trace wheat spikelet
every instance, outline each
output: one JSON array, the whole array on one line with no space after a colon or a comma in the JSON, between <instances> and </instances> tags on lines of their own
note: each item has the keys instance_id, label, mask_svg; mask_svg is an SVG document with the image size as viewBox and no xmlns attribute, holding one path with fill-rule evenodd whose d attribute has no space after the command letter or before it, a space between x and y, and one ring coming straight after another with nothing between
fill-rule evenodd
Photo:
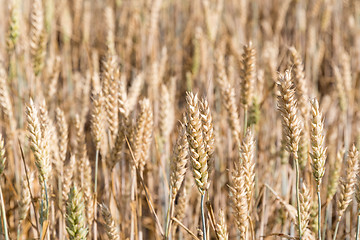
<instances>
[{"instance_id":1,"label":"wheat spikelet","mask_svg":"<svg viewBox=\"0 0 360 240\"><path fill-rule=\"evenodd\" d=\"M248 225L248 216L249 212L247 194L247 190L246 186L244 169L239 164L235 164L235 168L231 174L232 182L230 189L231 194L230 198L232 199L234 211L234 215L237 225L238 229L240 232L240 240L246 240L246 233Z\"/></svg>"},{"instance_id":2,"label":"wheat spikelet","mask_svg":"<svg viewBox=\"0 0 360 240\"><path fill-rule=\"evenodd\" d=\"M84 164L83 172L84 178L83 189L85 204L86 214L86 218L89 226L91 226L94 218L94 201L93 197L92 176L92 171L89 160L90 159L86 158Z\"/></svg>"},{"instance_id":3,"label":"wheat spikelet","mask_svg":"<svg viewBox=\"0 0 360 240\"><path fill-rule=\"evenodd\" d=\"M186 210L188 205L189 199L190 201L189 193L191 186L191 181L189 181L189 178L185 178L184 182L178 193L177 197L175 202L174 213L175 218L181 221L185 218L186 214ZM178 225L175 221L173 224L173 232L175 233L178 227Z\"/></svg>"},{"instance_id":4,"label":"wheat spikelet","mask_svg":"<svg viewBox=\"0 0 360 240\"><path fill-rule=\"evenodd\" d=\"M304 68L301 55L299 54L295 48L296 47L290 47L290 51L292 55L294 67L293 68L294 77L294 81L296 85L296 92L298 101L299 109L303 118L304 122L308 119L308 116L310 111L308 103L308 91L307 84L308 86L307 80L305 77Z\"/></svg>"},{"instance_id":5,"label":"wheat spikelet","mask_svg":"<svg viewBox=\"0 0 360 240\"><path fill-rule=\"evenodd\" d=\"M30 99L29 107L27 106L28 137L30 141L30 146L34 154L35 158L35 163L38 169L39 173L39 179L42 186L43 186L44 181L48 181L51 168L50 165L49 154L47 151L47 144L44 139L41 132L41 126L38 115L38 111L35 106L32 99Z\"/></svg>"},{"instance_id":6,"label":"wheat spikelet","mask_svg":"<svg viewBox=\"0 0 360 240\"><path fill-rule=\"evenodd\" d=\"M30 50L32 61L33 66L33 70L36 76L39 74L43 67L45 54L46 40L46 36L44 26L44 15L43 8L41 0L34 0L32 6L31 18L30 37Z\"/></svg>"},{"instance_id":7,"label":"wheat spikelet","mask_svg":"<svg viewBox=\"0 0 360 240\"><path fill-rule=\"evenodd\" d=\"M298 150L299 158L299 163L302 169L306 166L308 159L308 147L309 143L308 139L309 139L308 121L310 110L308 102L308 91L307 87L308 85L306 77L305 78L304 68L301 55L297 51L294 47L290 47L290 51L292 56L294 65L293 70L294 82L296 86L296 94L298 103L299 111L300 111L304 126L304 130L301 133L301 138L299 144L299 152Z\"/></svg>"},{"instance_id":8,"label":"wheat spikelet","mask_svg":"<svg viewBox=\"0 0 360 240\"><path fill-rule=\"evenodd\" d=\"M214 151L215 145L215 139L213 126L211 113L210 110L208 101L206 99L202 99L200 103L200 117L201 115L203 134L205 147L209 160L212 155Z\"/></svg>"},{"instance_id":9,"label":"wheat spikelet","mask_svg":"<svg viewBox=\"0 0 360 240\"><path fill-rule=\"evenodd\" d=\"M144 75L143 73L139 73L135 78L132 83L130 87L128 92L126 104L127 104L128 113L129 113L133 110L136 105L138 101L138 98L141 92L144 82Z\"/></svg>"},{"instance_id":10,"label":"wheat spikelet","mask_svg":"<svg viewBox=\"0 0 360 240\"><path fill-rule=\"evenodd\" d=\"M12 52L14 50L18 40L19 34L19 20L18 5L15 1L11 1L10 11L9 16L8 24L7 37L6 41L7 47L8 52Z\"/></svg>"},{"instance_id":11,"label":"wheat spikelet","mask_svg":"<svg viewBox=\"0 0 360 240\"><path fill-rule=\"evenodd\" d=\"M57 164L58 162L59 151L57 143L58 143L58 138L57 134L56 129L51 119L49 118L48 113L47 107L45 101L46 100L43 100L39 107L39 116L40 124L42 132L42 136L44 140L44 145L45 149L44 150L49 154L49 158L50 164L54 164L53 163Z\"/></svg>"},{"instance_id":12,"label":"wheat spikelet","mask_svg":"<svg viewBox=\"0 0 360 240\"><path fill-rule=\"evenodd\" d=\"M308 189L304 183L303 182L300 192L300 206L301 224L301 232L304 233L306 232L308 224L309 224L311 209L311 197L309 189Z\"/></svg>"},{"instance_id":13,"label":"wheat spikelet","mask_svg":"<svg viewBox=\"0 0 360 240\"><path fill-rule=\"evenodd\" d=\"M356 145L353 145L349 152L349 154L347 162L346 173L345 178L341 180L340 185L340 195L339 199L337 203L338 209L338 219L340 219L352 200L353 195L355 189L354 189L356 181L356 176L358 169L359 153L355 146Z\"/></svg>"},{"instance_id":14,"label":"wheat spikelet","mask_svg":"<svg viewBox=\"0 0 360 240\"><path fill-rule=\"evenodd\" d=\"M121 122L120 121L118 132L116 137L114 146L111 150L110 156L107 159L107 164L110 169L112 169L119 160L120 159L121 151L125 142L126 130L126 120L125 120Z\"/></svg>"},{"instance_id":15,"label":"wheat spikelet","mask_svg":"<svg viewBox=\"0 0 360 240\"><path fill-rule=\"evenodd\" d=\"M148 43L147 41L148 47L148 54L150 54L152 52L154 43L156 39L155 38L158 33L158 24L159 14L162 2L162 0L155 0L152 2L151 9L148 29Z\"/></svg>"},{"instance_id":16,"label":"wheat spikelet","mask_svg":"<svg viewBox=\"0 0 360 240\"><path fill-rule=\"evenodd\" d=\"M241 71L242 83L241 93L242 103L246 112L251 103L252 99L254 90L254 86L256 78L256 52L251 41L246 45L244 47L244 52L242 56L242 62L243 62Z\"/></svg>"},{"instance_id":17,"label":"wheat spikelet","mask_svg":"<svg viewBox=\"0 0 360 240\"><path fill-rule=\"evenodd\" d=\"M29 186L27 180L25 176L22 180L21 190L20 197L21 195L18 205L19 203L19 217L20 223L24 220L25 220L29 211L31 202L31 198ZM29 177L29 183L32 184L34 180L34 178L33 174L30 174Z\"/></svg>"},{"instance_id":18,"label":"wheat spikelet","mask_svg":"<svg viewBox=\"0 0 360 240\"><path fill-rule=\"evenodd\" d=\"M58 57L55 57L52 69L49 75L49 81L47 95L48 99L54 99L55 96L56 98L57 86L58 82L61 68L61 60L60 56L56 56Z\"/></svg>"},{"instance_id":19,"label":"wheat spikelet","mask_svg":"<svg viewBox=\"0 0 360 240\"><path fill-rule=\"evenodd\" d=\"M85 213L85 208L82 191L81 193L75 186L71 188L68 196L68 200L66 210L66 229L71 240L83 240L87 239L88 230L86 226Z\"/></svg>"},{"instance_id":20,"label":"wheat spikelet","mask_svg":"<svg viewBox=\"0 0 360 240\"><path fill-rule=\"evenodd\" d=\"M101 92L100 93L94 96L93 99L93 104L91 116L91 125L92 135L95 142L96 150L100 150L102 138L103 138L103 98Z\"/></svg>"},{"instance_id":21,"label":"wheat spikelet","mask_svg":"<svg viewBox=\"0 0 360 240\"><path fill-rule=\"evenodd\" d=\"M6 122L9 126L11 131L15 131L16 126L16 122L14 116L13 109L10 98L7 81L6 82L7 76L6 72L4 68L1 63L0 65L0 106L4 116Z\"/></svg>"},{"instance_id":22,"label":"wheat spikelet","mask_svg":"<svg viewBox=\"0 0 360 240\"><path fill-rule=\"evenodd\" d=\"M77 160L76 164L76 168L78 173L76 176L77 177L76 179L80 185L81 189L84 185L84 174L83 169L84 171L85 162L87 157L87 153L85 141L85 136L82 124L79 116L78 113L75 117L75 121L74 126L75 124L76 142L76 152L75 156Z\"/></svg>"},{"instance_id":23,"label":"wheat spikelet","mask_svg":"<svg viewBox=\"0 0 360 240\"><path fill-rule=\"evenodd\" d=\"M254 137L250 129L248 129L245 137L240 148L240 164L242 164L245 184L246 190L246 194L249 210L248 209L249 213L251 209L251 204L252 196L254 192L255 182L255 142Z\"/></svg>"},{"instance_id":24,"label":"wheat spikelet","mask_svg":"<svg viewBox=\"0 0 360 240\"><path fill-rule=\"evenodd\" d=\"M346 112L347 108L348 101L344 85L344 80L342 76L341 75L340 69L336 66L333 66L333 70L335 77L335 83L338 96L339 100L339 104L340 108L343 112Z\"/></svg>"},{"instance_id":25,"label":"wheat spikelet","mask_svg":"<svg viewBox=\"0 0 360 240\"><path fill-rule=\"evenodd\" d=\"M117 57L110 55L104 63L104 74L103 91L103 95L105 99L106 121L107 119L108 126L110 133L112 144L115 139L118 127L118 94L117 73L116 58Z\"/></svg>"},{"instance_id":26,"label":"wheat spikelet","mask_svg":"<svg viewBox=\"0 0 360 240\"><path fill-rule=\"evenodd\" d=\"M106 6L105 9L104 14L105 20L105 24L107 28L106 43L108 50L109 53L114 54L115 52L115 32L114 15L113 10L110 6Z\"/></svg>"},{"instance_id":27,"label":"wheat spikelet","mask_svg":"<svg viewBox=\"0 0 360 240\"><path fill-rule=\"evenodd\" d=\"M187 104L186 116L187 120L187 137L189 145L190 151L190 157L193 169L193 173L197 187L201 194L204 194L208 187L208 157L206 152L202 129L203 129L200 114L199 103L197 95L198 94L188 93L186 98Z\"/></svg>"},{"instance_id":28,"label":"wheat spikelet","mask_svg":"<svg viewBox=\"0 0 360 240\"><path fill-rule=\"evenodd\" d=\"M113 219L109 209L108 208L105 204L101 204L100 206L101 210L101 213L105 221L105 227L106 233L109 239L112 240L120 240L120 234L118 229Z\"/></svg>"},{"instance_id":29,"label":"wheat spikelet","mask_svg":"<svg viewBox=\"0 0 360 240\"><path fill-rule=\"evenodd\" d=\"M67 169L65 170L64 171L63 183L62 188L62 197L66 202L67 200L69 191L73 182L75 167L76 167L75 157L76 156L72 155L69 162L64 169Z\"/></svg>"},{"instance_id":30,"label":"wheat spikelet","mask_svg":"<svg viewBox=\"0 0 360 240\"><path fill-rule=\"evenodd\" d=\"M183 182L187 168L186 169L186 164L188 160L188 145L185 126L181 126L179 130L179 134L174 150L173 156L170 165L171 172L170 176L170 180L173 198L174 200Z\"/></svg>"},{"instance_id":31,"label":"wheat spikelet","mask_svg":"<svg viewBox=\"0 0 360 240\"><path fill-rule=\"evenodd\" d=\"M141 173L143 172L148 156L152 138L153 117L150 102L148 99L143 99L140 103L140 113L137 119L135 136L134 139L134 149L135 165L139 168Z\"/></svg>"},{"instance_id":32,"label":"wheat spikelet","mask_svg":"<svg viewBox=\"0 0 360 240\"><path fill-rule=\"evenodd\" d=\"M341 56L341 65L342 75L344 86L344 88L348 97L352 96L351 95L352 90L353 86L353 81L351 69L351 60L349 54L344 50L343 49Z\"/></svg>"},{"instance_id":33,"label":"wheat spikelet","mask_svg":"<svg viewBox=\"0 0 360 240\"><path fill-rule=\"evenodd\" d=\"M311 128L311 141L312 153L310 153L312 160L311 167L312 165L313 174L318 187L320 185L325 172L326 149L324 146L324 139L323 128L322 115L319 109L319 102L314 98L311 102L312 107L311 112L312 117Z\"/></svg>"},{"instance_id":34,"label":"wheat spikelet","mask_svg":"<svg viewBox=\"0 0 360 240\"><path fill-rule=\"evenodd\" d=\"M2 136L2 134L0 134L0 177L3 173L5 168L6 158L5 148L4 144L4 140Z\"/></svg>"},{"instance_id":35,"label":"wheat spikelet","mask_svg":"<svg viewBox=\"0 0 360 240\"><path fill-rule=\"evenodd\" d=\"M63 163L65 162L66 158L67 149L68 141L68 125L65 116L64 111L57 107L55 116L57 129L58 138L59 158Z\"/></svg>"},{"instance_id":36,"label":"wheat spikelet","mask_svg":"<svg viewBox=\"0 0 360 240\"><path fill-rule=\"evenodd\" d=\"M121 121L126 122L128 117L129 112L127 104L127 96L126 83L127 85L126 78L126 77L123 73L120 78L118 89L118 103L119 121L121 124Z\"/></svg>"},{"instance_id":37,"label":"wheat spikelet","mask_svg":"<svg viewBox=\"0 0 360 240\"><path fill-rule=\"evenodd\" d=\"M220 210L219 215L219 221L216 226L216 233L219 240L227 240L228 238L228 234L227 230L226 221L225 215L223 210Z\"/></svg>"},{"instance_id":38,"label":"wheat spikelet","mask_svg":"<svg viewBox=\"0 0 360 240\"><path fill-rule=\"evenodd\" d=\"M169 137L174 125L174 108L173 108L171 99L167 86L164 84L161 85L161 89L160 96L161 94L160 103L160 117L159 121L160 129L160 133L164 140L167 140Z\"/></svg>"},{"instance_id":39,"label":"wheat spikelet","mask_svg":"<svg viewBox=\"0 0 360 240\"><path fill-rule=\"evenodd\" d=\"M216 64L217 72L218 72L217 81L221 89L221 93L222 101L228 114L229 123L232 133L234 139L237 146L240 146L240 121L239 119L237 106L236 102L234 89L231 87L226 75L223 56L221 54L217 54Z\"/></svg>"},{"instance_id":40,"label":"wheat spikelet","mask_svg":"<svg viewBox=\"0 0 360 240\"><path fill-rule=\"evenodd\" d=\"M340 175L345 151L344 147L337 152L337 153L334 165L333 164L333 169L331 169L329 177L329 183L328 181L327 191L326 202L330 202L337 190L339 183Z\"/></svg>"},{"instance_id":41,"label":"wheat spikelet","mask_svg":"<svg viewBox=\"0 0 360 240\"><path fill-rule=\"evenodd\" d=\"M300 138L301 128L300 130L301 123L297 115L297 105L296 100L294 95L295 91L292 85L291 72L287 70L284 75L279 74L279 79L278 86L280 93L278 97L278 108L281 113L282 117L282 121L284 133L284 137L286 138L286 147L289 152L293 154L297 157L298 147Z\"/></svg>"}]
</instances>

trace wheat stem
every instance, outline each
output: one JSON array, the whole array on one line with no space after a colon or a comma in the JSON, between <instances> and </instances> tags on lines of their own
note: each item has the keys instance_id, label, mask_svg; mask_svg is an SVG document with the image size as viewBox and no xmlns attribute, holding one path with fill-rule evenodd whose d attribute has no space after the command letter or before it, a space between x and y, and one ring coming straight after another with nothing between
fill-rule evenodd
<instances>
[{"instance_id":1,"label":"wheat stem","mask_svg":"<svg viewBox=\"0 0 360 240\"><path fill-rule=\"evenodd\" d=\"M318 239L321 240L321 202L320 189L320 185L317 185L317 189L318 205Z\"/></svg>"},{"instance_id":2,"label":"wheat stem","mask_svg":"<svg viewBox=\"0 0 360 240\"><path fill-rule=\"evenodd\" d=\"M172 219L171 221L172 215L171 217L173 208L174 201L173 194L170 194L169 198L169 202L168 207L166 218L166 222L165 235L165 239L171 239L171 236L169 236L169 233L171 233L171 225Z\"/></svg>"},{"instance_id":3,"label":"wheat stem","mask_svg":"<svg viewBox=\"0 0 360 240\"><path fill-rule=\"evenodd\" d=\"M201 210L202 226L203 236L203 240L207 240L206 231L207 230L206 227L205 219L204 208L204 201L205 193L201 194Z\"/></svg>"},{"instance_id":4,"label":"wheat stem","mask_svg":"<svg viewBox=\"0 0 360 240\"><path fill-rule=\"evenodd\" d=\"M300 240L302 239L301 222L301 217L300 212L301 214L300 207L300 200L299 189L300 175L299 164L298 157L297 153L294 153L295 162L296 168L296 191L297 209L298 225L299 234L299 238Z\"/></svg>"},{"instance_id":5,"label":"wheat stem","mask_svg":"<svg viewBox=\"0 0 360 240\"><path fill-rule=\"evenodd\" d=\"M99 150L97 147L96 151L95 160L95 171L94 188L94 216L93 229L94 239L97 239L97 223L96 219L97 213L97 189L98 171L98 162L99 154Z\"/></svg>"},{"instance_id":6,"label":"wheat stem","mask_svg":"<svg viewBox=\"0 0 360 240\"><path fill-rule=\"evenodd\" d=\"M336 238L339 226L341 218L339 217L337 222L334 234L333 239L334 240L336 240Z\"/></svg>"},{"instance_id":7,"label":"wheat stem","mask_svg":"<svg viewBox=\"0 0 360 240\"><path fill-rule=\"evenodd\" d=\"M246 136L247 129L247 125L248 115L247 106L244 110L244 136Z\"/></svg>"},{"instance_id":8,"label":"wheat stem","mask_svg":"<svg viewBox=\"0 0 360 240\"><path fill-rule=\"evenodd\" d=\"M3 199L2 189L0 186L0 193L1 209L1 215L3 219L3 225L4 229L2 230L4 230L5 240L9 240L8 232L7 227L6 213L5 208L4 200Z\"/></svg>"},{"instance_id":9,"label":"wheat stem","mask_svg":"<svg viewBox=\"0 0 360 240\"><path fill-rule=\"evenodd\" d=\"M357 221L356 236L355 240L358 240L359 239L360 227L360 212L358 212Z\"/></svg>"}]
</instances>

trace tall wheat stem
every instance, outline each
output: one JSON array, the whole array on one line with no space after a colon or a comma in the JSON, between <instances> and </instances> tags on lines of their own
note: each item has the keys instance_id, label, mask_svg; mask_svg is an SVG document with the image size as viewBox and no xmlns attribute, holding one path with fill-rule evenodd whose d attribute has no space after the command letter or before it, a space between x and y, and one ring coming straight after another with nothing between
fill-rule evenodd
<instances>
[{"instance_id":1,"label":"tall wheat stem","mask_svg":"<svg viewBox=\"0 0 360 240\"><path fill-rule=\"evenodd\" d=\"M97 147L96 151L95 160L95 171L94 188L94 201L94 216L93 229L94 239L97 239L97 223L96 219L97 213L97 189L98 171L98 162L99 154L99 150Z\"/></svg>"},{"instance_id":2,"label":"tall wheat stem","mask_svg":"<svg viewBox=\"0 0 360 240\"><path fill-rule=\"evenodd\" d=\"M247 129L248 112L247 107L245 107L244 112L244 137L246 135Z\"/></svg>"},{"instance_id":3,"label":"tall wheat stem","mask_svg":"<svg viewBox=\"0 0 360 240\"><path fill-rule=\"evenodd\" d=\"M205 193L202 193L201 196L201 210L202 226L203 236L203 240L207 240L206 231L207 231L206 228L205 218L204 209L204 201Z\"/></svg>"},{"instance_id":4,"label":"tall wheat stem","mask_svg":"<svg viewBox=\"0 0 360 240\"><path fill-rule=\"evenodd\" d=\"M318 205L318 239L321 240L321 202L320 189L320 185L317 185L317 189Z\"/></svg>"},{"instance_id":5,"label":"tall wheat stem","mask_svg":"<svg viewBox=\"0 0 360 240\"><path fill-rule=\"evenodd\" d=\"M3 225L5 226L3 226L5 238L5 240L9 240L7 225L6 215L5 208L4 200L3 199L2 189L0 186L0 193L1 209L1 215L3 219Z\"/></svg>"},{"instance_id":6,"label":"tall wheat stem","mask_svg":"<svg viewBox=\"0 0 360 240\"><path fill-rule=\"evenodd\" d=\"M358 240L359 239L360 227L360 212L358 212L357 221L356 236L355 240Z\"/></svg>"},{"instance_id":7,"label":"tall wheat stem","mask_svg":"<svg viewBox=\"0 0 360 240\"><path fill-rule=\"evenodd\" d=\"M339 217L337 221L337 222L334 234L333 239L334 240L336 240L336 238L339 226L341 219L341 217Z\"/></svg>"},{"instance_id":8,"label":"tall wheat stem","mask_svg":"<svg viewBox=\"0 0 360 240\"><path fill-rule=\"evenodd\" d=\"M169 199L168 209L167 211L166 220L165 237L165 239L171 239L171 236L169 236L169 233L171 233L171 225L172 219L171 221L172 215L172 211L173 207L174 199L172 194L170 194Z\"/></svg>"},{"instance_id":9,"label":"tall wheat stem","mask_svg":"<svg viewBox=\"0 0 360 240\"><path fill-rule=\"evenodd\" d=\"M300 177L299 166L298 157L297 153L294 153L294 156L296 168L296 194L297 206L297 210L298 224L299 238L300 240L302 239L301 224L300 208L300 204L299 187L299 181Z\"/></svg>"}]
</instances>

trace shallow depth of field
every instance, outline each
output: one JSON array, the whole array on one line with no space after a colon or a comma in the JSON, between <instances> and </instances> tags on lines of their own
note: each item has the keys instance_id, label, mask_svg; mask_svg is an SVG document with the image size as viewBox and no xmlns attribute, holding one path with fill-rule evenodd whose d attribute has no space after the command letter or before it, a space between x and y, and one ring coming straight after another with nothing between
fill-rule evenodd
<instances>
[{"instance_id":1,"label":"shallow depth of field","mask_svg":"<svg viewBox=\"0 0 360 240\"><path fill-rule=\"evenodd\" d=\"M352 0L0 0L0 239L115 239L119 240L180 239L211 240L300 239L360 239L360 1Z\"/></svg>"}]
</instances>

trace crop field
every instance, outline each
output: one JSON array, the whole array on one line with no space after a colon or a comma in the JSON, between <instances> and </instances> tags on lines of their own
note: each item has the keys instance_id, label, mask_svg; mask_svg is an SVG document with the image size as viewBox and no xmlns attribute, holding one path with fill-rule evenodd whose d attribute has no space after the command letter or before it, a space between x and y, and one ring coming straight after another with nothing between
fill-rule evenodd
<instances>
[{"instance_id":1,"label":"crop field","mask_svg":"<svg viewBox=\"0 0 360 240\"><path fill-rule=\"evenodd\" d=\"M142 240L288 240L360 240L360 0L0 0L0 239L79 240L89 239Z\"/></svg>"}]
</instances>

